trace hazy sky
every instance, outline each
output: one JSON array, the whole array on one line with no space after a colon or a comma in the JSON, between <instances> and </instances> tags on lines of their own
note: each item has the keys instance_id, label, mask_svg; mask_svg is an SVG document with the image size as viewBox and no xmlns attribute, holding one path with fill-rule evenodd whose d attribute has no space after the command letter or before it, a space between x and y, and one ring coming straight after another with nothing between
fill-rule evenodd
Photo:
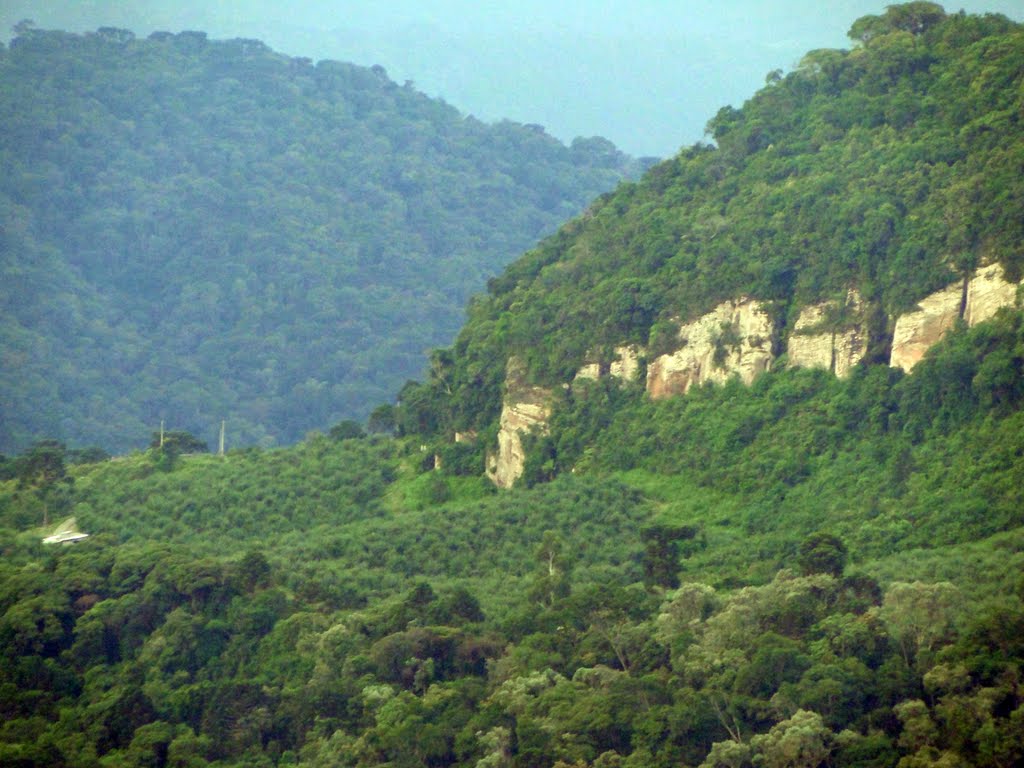
<instances>
[{"instance_id":1,"label":"hazy sky","mask_svg":"<svg viewBox=\"0 0 1024 768\"><path fill-rule=\"evenodd\" d=\"M419 89L485 121L505 118L544 125L550 133L567 142L576 136L604 135L632 154L666 156L702 138L704 124L725 104L739 105L762 85L769 70L792 68L808 49L850 46L845 34L856 17L883 11L887 0L476 0L48 0L0 0L0 33L6 41L15 22L29 17L40 27L84 31L103 26L127 27L142 37L156 30L203 30L214 38L258 38L284 54L384 66L394 81L412 80ZM999 12L1024 21L1024 0L974 0L945 6L948 11Z\"/></svg>"}]
</instances>

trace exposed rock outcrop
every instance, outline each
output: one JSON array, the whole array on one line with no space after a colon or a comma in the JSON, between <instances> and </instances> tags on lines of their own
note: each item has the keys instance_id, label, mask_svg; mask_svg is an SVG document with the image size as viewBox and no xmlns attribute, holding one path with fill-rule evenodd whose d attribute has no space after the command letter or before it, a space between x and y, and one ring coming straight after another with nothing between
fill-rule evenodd
<instances>
[{"instance_id":1,"label":"exposed rock outcrop","mask_svg":"<svg viewBox=\"0 0 1024 768\"><path fill-rule=\"evenodd\" d=\"M635 345L627 345L615 348L617 359L612 362L609 369L609 375L621 381L626 382L634 380L639 370L640 358L645 354L645 350Z\"/></svg>"},{"instance_id":2,"label":"exposed rock outcrop","mask_svg":"<svg viewBox=\"0 0 1024 768\"><path fill-rule=\"evenodd\" d=\"M1000 307L1013 305L1019 285L1006 281L1000 265L991 265L978 270L971 279L950 286L923 299L918 305L918 310L898 317L895 326L890 364L909 372L923 357L926 351L934 344L962 317L970 327L991 317Z\"/></svg>"},{"instance_id":3,"label":"exposed rock outcrop","mask_svg":"<svg viewBox=\"0 0 1024 768\"><path fill-rule=\"evenodd\" d=\"M806 307L801 311L787 345L789 365L793 367L822 368L830 371L840 378L846 377L855 365L861 361L866 353L868 336L864 314L864 304L856 289L850 289L842 306L836 301L824 302Z\"/></svg>"},{"instance_id":4,"label":"exposed rock outcrop","mask_svg":"<svg viewBox=\"0 0 1024 768\"><path fill-rule=\"evenodd\" d=\"M1002 267L996 264L979 269L968 284L964 313L964 318L968 325L973 326L990 318L1002 307L1011 306L1015 303L1019 284L1008 282L1004 277Z\"/></svg>"},{"instance_id":5,"label":"exposed rock outcrop","mask_svg":"<svg viewBox=\"0 0 1024 768\"><path fill-rule=\"evenodd\" d=\"M499 425L497 453L488 453L486 465L487 474L495 485L502 488L510 488L522 474L525 466L525 454L522 441L523 435L535 430L543 434L547 432L547 424L550 414L551 390L526 383L524 367L518 359L513 357L507 362L505 392Z\"/></svg>"},{"instance_id":6,"label":"exposed rock outcrop","mask_svg":"<svg viewBox=\"0 0 1024 768\"><path fill-rule=\"evenodd\" d=\"M708 382L723 383L735 376L748 385L773 363L772 339L777 329L763 304L755 299L742 298L724 303L693 322L679 326L677 349L648 363L645 389L653 400L686 393L691 387ZM909 371L960 317L972 326L990 318L1001 307L1015 304L1020 285L1006 281L1000 266L994 265L980 269L971 279L950 286L923 299L915 311L899 317L895 322L890 365ZM869 338L867 306L855 288L849 291L844 302L830 301L803 308L788 339L787 352L790 366L824 368L843 378L866 356ZM528 384L523 364L513 356L508 362L496 451L488 452L486 472L497 487L510 488L525 470L523 435L533 432L546 434L551 411L552 390ZM624 381L636 379L645 350L635 345L616 346L614 361L589 362L576 373L576 380L597 379L608 376ZM459 434L456 441L475 440L475 433Z\"/></svg>"},{"instance_id":7,"label":"exposed rock outcrop","mask_svg":"<svg viewBox=\"0 0 1024 768\"><path fill-rule=\"evenodd\" d=\"M922 359L926 351L934 344L952 327L961 314L964 291L962 284L954 284L925 298L919 302L917 311L902 315L896 321L889 365L909 371Z\"/></svg>"},{"instance_id":8,"label":"exposed rock outcrop","mask_svg":"<svg viewBox=\"0 0 1024 768\"><path fill-rule=\"evenodd\" d=\"M616 347L614 351L615 359L609 364L605 366L598 362L593 362L583 365L575 376L575 380L596 380L608 376L623 382L633 381L636 377L639 370L640 360L645 351L637 345L624 345ZM588 358L594 356L588 354Z\"/></svg>"},{"instance_id":9,"label":"exposed rock outcrop","mask_svg":"<svg viewBox=\"0 0 1024 768\"><path fill-rule=\"evenodd\" d=\"M584 364L575 375L574 380L597 380L601 378L601 364L596 362Z\"/></svg>"},{"instance_id":10,"label":"exposed rock outcrop","mask_svg":"<svg viewBox=\"0 0 1024 768\"><path fill-rule=\"evenodd\" d=\"M650 363L647 373L647 391L652 398L658 399L687 392L691 387L708 382L723 382L736 375L746 384L751 383L756 376L768 369L773 359L771 340L774 329L772 321L759 301L743 298L721 304L714 310L691 323L681 326L678 337L680 345L676 351L659 357Z\"/></svg>"}]
</instances>

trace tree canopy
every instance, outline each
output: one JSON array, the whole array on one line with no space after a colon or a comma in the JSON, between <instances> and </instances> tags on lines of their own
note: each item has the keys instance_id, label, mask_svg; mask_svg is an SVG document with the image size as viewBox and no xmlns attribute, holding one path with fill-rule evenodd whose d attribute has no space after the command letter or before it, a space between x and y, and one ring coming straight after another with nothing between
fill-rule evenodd
<instances>
[{"instance_id":1,"label":"tree canopy","mask_svg":"<svg viewBox=\"0 0 1024 768\"><path fill-rule=\"evenodd\" d=\"M125 30L105 28L82 35L25 27L0 54L0 332L7 361L0 371L1 451L23 451L34 439L57 436L71 444L98 444L115 453L137 447L161 419L210 440L223 418L229 420L234 444L286 444L339 419L363 419L410 377L422 374L424 352L455 337L469 295L526 248L641 166L601 138L580 139L565 147L538 128L505 121L487 125L388 77L382 68L282 56L256 40L213 41L200 32L156 33L142 40Z\"/></svg>"},{"instance_id":2,"label":"tree canopy","mask_svg":"<svg viewBox=\"0 0 1024 768\"><path fill-rule=\"evenodd\" d=\"M745 287L785 308L856 275L864 295L890 309L983 258L1019 261L1013 168L1006 170L1006 198L964 169L996 171L1019 134L991 136L974 121L1013 125L1019 116L979 111L970 103L1000 100L983 83L1021 83L1020 30L999 17L935 16L932 4L916 3L854 28L879 26L850 52L813 52L810 69L773 82L748 105L715 117L719 148L696 147L599 203L496 279L454 347L431 354L427 382L410 381L363 426L346 419L289 447L166 456L159 448L74 464L61 442L47 440L0 464L0 762L14 766L324 767L670 768L1012 766L1024 761L1024 311L1005 306L983 323L954 325L910 373L883 365L858 365L847 378L782 365L745 386L736 379L657 401L608 377L552 388L549 427L526 438L527 481L500 493L483 475L505 363L510 349L525 356L515 378L555 383L596 329L611 342L633 329L664 330L665 295L687 296L701 284L727 293ZM801 85L823 111L849 95L848 127L821 122L822 143L796 151L819 110L799 112ZM43 544L42 515L58 508L90 536L72 546ZM933 128L940 113L960 127L918 144L914 127L892 123L905 107ZM804 251L784 238L747 259L735 249L784 235L774 216L803 223ZM918 175L917 195L888 197L871 184L906 184L903 151ZM580 319L588 302L603 311L593 326L566 329L543 311ZM943 246L942 257L904 250L922 232ZM819 179L808 186L802 171L771 177L777 153ZM526 350L523 317L539 321L543 334ZM172 41L195 51L210 44L190 32ZM657 224L682 227L679 241L661 241ZM849 218L815 220L847 204L856 205Z\"/></svg>"}]
</instances>

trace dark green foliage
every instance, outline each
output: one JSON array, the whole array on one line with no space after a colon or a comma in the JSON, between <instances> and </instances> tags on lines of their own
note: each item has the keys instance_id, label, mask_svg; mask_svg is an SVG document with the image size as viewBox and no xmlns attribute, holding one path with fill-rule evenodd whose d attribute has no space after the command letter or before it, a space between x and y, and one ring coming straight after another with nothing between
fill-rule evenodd
<instances>
[{"instance_id":1,"label":"dark green foliage","mask_svg":"<svg viewBox=\"0 0 1024 768\"><path fill-rule=\"evenodd\" d=\"M441 467L446 474L465 476L479 476L481 467L484 461L482 446L479 441L453 443L445 442L436 449L441 461Z\"/></svg>"},{"instance_id":2,"label":"dark green foliage","mask_svg":"<svg viewBox=\"0 0 1024 768\"><path fill-rule=\"evenodd\" d=\"M74 449L70 449L65 453L67 461L71 464L92 464L102 462L111 458L110 454L103 449L97 446L86 447L88 448Z\"/></svg>"},{"instance_id":3,"label":"dark green foliage","mask_svg":"<svg viewBox=\"0 0 1024 768\"><path fill-rule=\"evenodd\" d=\"M1003 539L983 539L994 521L971 523L930 510L928 540L977 540L976 548L936 553L966 589L992 592L985 605L960 617L964 600L953 585L879 582L864 573L887 568L864 552L892 553L900 581L930 572L868 515L836 513L838 497L818 492L819 464L780 501L776 479L743 474L741 464L770 441L800 453L808 447L790 436L809 427L805 409L844 420L875 402L888 402L886 420L866 419L859 483L891 481L886 435L901 441L908 376L868 382L869 371L844 382L792 371L751 388L710 388L678 401L683 425L746 423L741 438L727 436L702 470L677 460L697 443L664 443L666 474L623 474L649 497L599 475L607 444L598 435L587 472L503 495L480 495L472 478L418 470L419 446L376 437L338 441L319 435L292 449L181 456L173 474L153 473L144 455L75 468L74 509L91 540L51 555L9 537L0 574L0 700L5 718L0 749L50 764L88 763L88 754L135 764L180 760L316 765L321 756L345 753L351 764L475 765L493 755L517 765L616 764L613 754L646 765L696 764L738 735L767 761L786 727L817 734L832 760L875 766L934 747L985 765L1017 760L1021 701L1012 677L1021 657L1023 610L1013 582L998 588L996 570L1021 564L1020 520ZM909 489L929 453L953 471L933 489L955 505L976 493L940 448L952 438L958 451L990 442L969 430L1017 423L1019 414L979 404L952 429L935 415L911 447ZM1018 467L984 460L986 481L1019 505ZM962 365L963 336L993 337L992 327L954 334L927 365ZM861 525L852 549L862 573L839 579L846 548L836 536L813 531ZM16 518L18 484L9 480L0 497L0 528ZM778 524L752 527L741 511L768 501ZM859 435L831 431L822 424L830 457ZM415 504L422 483L428 494L443 484L447 498ZM1013 340L1018 320L1006 313L995 325ZM626 403L605 429L625 429ZM708 504L699 529L686 511ZM912 502L903 499L901 513L925 521ZM806 576L774 568L805 561ZM737 471L730 496L714 489ZM655 463L654 449L640 446L638 457ZM954 566L958 559L978 563L973 571ZM755 406L775 409L754 422Z\"/></svg>"},{"instance_id":4,"label":"dark green foliage","mask_svg":"<svg viewBox=\"0 0 1024 768\"><path fill-rule=\"evenodd\" d=\"M207 438L227 418L232 445L288 443L344 418L362 419L423 367L423 351L454 338L468 297L510 260L640 166L599 138L563 145L540 130L506 121L489 126L388 77L383 69L287 57L254 40L212 41L202 33L156 34L142 41L123 29L75 35L26 27L0 53L0 327L11 364L0 371L1 449L24 450L37 436L50 435L123 453L163 417Z\"/></svg>"},{"instance_id":5,"label":"dark green foliage","mask_svg":"<svg viewBox=\"0 0 1024 768\"><path fill-rule=\"evenodd\" d=\"M187 431L170 431L165 433L159 432L154 432L149 445L150 448L157 449L178 454L204 453L209 451L208 444Z\"/></svg>"},{"instance_id":6,"label":"dark green foliage","mask_svg":"<svg viewBox=\"0 0 1024 768\"><path fill-rule=\"evenodd\" d=\"M1002 16L947 15L933 3L910 3L855 23L853 50L812 50L793 73L771 82L739 109L726 106L707 125L716 146L697 145L649 170L642 180L599 198L585 216L569 222L489 283L489 295L471 304L468 321L455 344L446 383L454 429L487 429L500 408L502 366L514 354L523 361L532 381L555 387L570 380L585 360L619 344L638 343L653 357L674 348L676 323L694 319L724 301L746 296L769 302L780 321L808 304L844 295L855 286L871 308L869 362L887 361L892 319L984 262L999 262L1011 280L1020 278L1024 248L1024 182L1019 171L1024 154L1019 81L1024 52L1024 30ZM982 377L994 399L1016 396L1012 362L994 363L996 369ZM729 347L728 330L719 340L720 353Z\"/></svg>"},{"instance_id":7,"label":"dark green foliage","mask_svg":"<svg viewBox=\"0 0 1024 768\"><path fill-rule=\"evenodd\" d=\"M185 454L204 453L208 452L207 444L190 433L183 431L173 431L171 432L154 432L150 444L150 454L155 466L162 471L169 472L175 468L179 457Z\"/></svg>"},{"instance_id":8,"label":"dark green foliage","mask_svg":"<svg viewBox=\"0 0 1024 768\"><path fill-rule=\"evenodd\" d=\"M270 583L271 567L262 551L258 550L253 550L245 554L238 566L238 574L244 589L251 591L258 587L265 587Z\"/></svg>"},{"instance_id":9,"label":"dark green foliage","mask_svg":"<svg viewBox=\"0 0 1024 768\"><path fill-rule=\"evenodd\" d=\"M816 573L825 573L838 578L842 576L848 555L847 548L840 539L830 534L820 532L811 535L801 543L799 549L798 562L801 572L805 575L810 575Z\"/></svg>"},{"instance_id":10,"label":"dark green foliage","mask_svg":"<svg viewBox=\"0 0 1024 768\"><path fill-rule=\"evenodd\" d=\"M57 440L44 440L35 443L19 461L17 477L19 486L43 489L51 487L56 483L68 479L65 466L66 447Z\"/></svg>"},{"instance_id":11,"label":"dark green foliage","mask_svg":"<svg viewBox=\"0 0 1024 768\"><path fill-rule=\"evenodd\" d=\"M30 489L37 498L42 509L41 523L45 526L49 524L52 514L60 514L68 503L68 490L74 481L74 477L68 475L65 466L66 448L63 443L55 440L44 440L34 443L28 452L13 463L15 467L14 473L17 478L19 488Z\"/></svg>"},{"instance_id":12,"label":"dark green foliage","mask_svg":"<svg viewBox=\"0 0 1024 768\"><path fill-rule=\"evenodd\" d=\"M367 436L360 423L350 420L343 420L332 427L328 432L328 436L335 440L358 439Z\"/></svg>"},{"instance_id":13,"label":"dark green foliage","mask_svg":"<svg viewBox=\"0 0 1024 768\"><path fill-rule=\"evenodd\" d=\"M678 526L652 525L641 530L641 536L645 549L643 562L644 572L644 582L647 587L655 586L674 588L679 586L678 570L679 566L679 541L693 539L698 530L690 526Z\"/></svg>"},{"instance_id":14,"label":"dark green foliage","mask_svg":"<svg viewBox=\"0 0 1024 768\"><path fill-rule=\"evenodd\" d=\"M367 420L367 430L372 433L379 434L393 434L397 426L395 410L395 406L388 404L382 404L373 410Z\"/></svg>"},{"instance_id":15,"label":"dark green foliage","mask_svg":"<svg viewBox=\"0 0 1024 768\"><path fill-rule=\"evenodd\" d=\"M443 475L435 473L430 476L428 487L428 499L431 504L440 504L450 500L451 496L451 490L448 482Z\"/></svg>"},{"instance_id":16,"label":"dark green foliage","mask_svg":"<svg viewBox=\"0 0 1024 768\"><path fill-rule=\"evenodd\" d=\"M171 472L158 472L149 453L72 466L58 443L38 446L43 455L64 458L61 498L90 537L73 547L44 547L35 528L44 499L17 477L30 455L9 459L0 489L0 760L13 765L324 766L513 766L579 768L707 766L1010 766L1024 762L1024 580L1024 315L1010 308L974 328L955 327L910 374L866 364L841 381L822 371L777 370L746 387L735 381L654 403L634 384L576 381L558 394L547 430L529 445L529 486L498 493L472 472L492 439L510 334L533 332L532 362L547 359L566 382L583 356L607 364L613 337L650 321L647 289L673 291L654 280L626 286L639 311L606 316L610 337L596 344L571 329L554 341L518 322L533 277L572 298L544 245L495 281L492 299L509 305L493 317L480 301L454 350L433 354L427 383L407 383L395 406L380 407L365 438L352 423L287 449L179 455ZM865 42L849 54L817 51L805 80L775 79L762 99L847 93L857 97L815 133L825 154L834 128L879 120L843 151L852 168L869 143L900 144L894 122L939 106L881 98L894 83L925 94L930 70L956 77L943 62L979 43L1017 34L1004 18L943 17L930 3L912 3L855 25ZM642 224L673 226L649 191L680 199L776 152L792 152L800 101L790 111L724 110L713 122L721 148L698 148L602 203L629 218L628 196L649 208ZM707 232L694 267L675 282L729 280L756 263L780 303L805 280L779 242L746 265L728 247L734 222L713 207L700 213ZM890 247L906 228L930 228L863 201L864 207L836 230L850 248L822 270L846 275L852 257L874 274L881 297L904 290L883 271L907 267ZM965 206L951 206L939 229L961 226L955 260L970 263L972 237L997 243L1004 232L955 219ZM661 237L658 248L601 255L652 270L689 241ZM601 213L553 238L583 261L590 257L572 233L594 226ZM574 279L596 281L600 300L614 306L614 281L584 269ZM945 148L928 175L954 168L964 135ZM164 40L201 52L211 44L193 33ZM733 184L734 197L787 194ZM578 310L551 300L563 323ZM631 242L608 221L609 242ZM1002 54L983 59L1002 73ZM819 199L804 199L811 220Z\"/></svg>"}]
</instances>

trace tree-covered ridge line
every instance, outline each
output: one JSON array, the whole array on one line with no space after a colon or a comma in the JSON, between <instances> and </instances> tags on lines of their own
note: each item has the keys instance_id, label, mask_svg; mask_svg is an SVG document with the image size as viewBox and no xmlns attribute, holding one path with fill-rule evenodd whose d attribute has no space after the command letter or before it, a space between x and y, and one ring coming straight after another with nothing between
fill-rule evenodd
<instances>
[{"instance_id":1,"label":"tree-covered ridge line","mask_svg":"<svg viewBox=\"0 0 1024 768\"><path fill-rule=\"evenodd\" d=\"M578 139L568 148L535 127L505 121L489 126L388 77L382 69L283 56L254 40L212 41L201 32L157 33L144 40L114 28L78 35L24 27L0 56L0 247L4 417L0 429L0 451L24 450L33 439L48 437L120 452L139 446L161 420L211 440L222 419L228 419L234 445L286 443L342 418L361 418L424 368L424 351L454 338L468 296L518 254L623 178L637 175L642 166L601 138Z\"/></svg>"},{"instance_id":2,"label":"tree-covered ridge line","mask_svg":"<svg viewBox=\"0 0 1024 768\"><path fill-rule=\"evenodd\" d=\"M489 294L472 302L467 323L453 347L435 354L443 385L428 381L416 402L432 402L439 431L489 430L498 418L505 361L518 356L535 382L555 387L570 380L592 354L633 343L656 355L669 350L679 324L704 315L723 302L748 297L766 304L784 338L804 308L824 301L842 302L852 288L863 298L872 333L869 359L885 359L895 320L929 294L970 275L978 266L999 263L1007 280L1017 283L1022 273L1024 188L1019 170L1024 159L1024 133L1020 125L1024 30L1003 16L948 14L932 3L895 7L850 32L855 44L849 51L813 50L792 74L775 76L740 109L725 107L708 124L717 146L696 145L651 169L640 182L622 185L489 282Z\"/></svg>"}]
</instances>

